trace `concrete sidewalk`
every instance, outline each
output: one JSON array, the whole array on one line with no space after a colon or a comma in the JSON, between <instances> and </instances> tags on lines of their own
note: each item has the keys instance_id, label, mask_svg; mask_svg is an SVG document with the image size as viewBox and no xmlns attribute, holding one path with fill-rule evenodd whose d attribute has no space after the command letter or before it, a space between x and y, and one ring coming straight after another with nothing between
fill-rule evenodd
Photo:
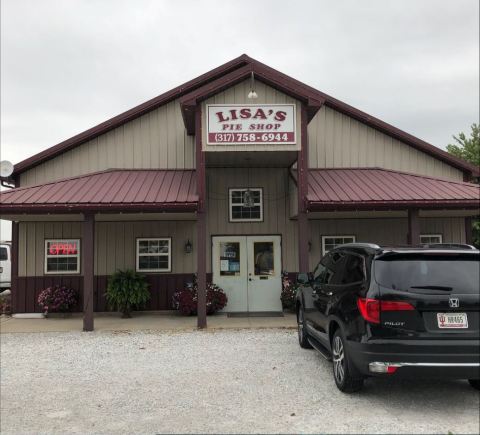
<instances>
[{"instance_id":1,"label":"concrete sidewalk","mask_svg":"<svg viewBox=\"0 0 480 435\"><path fill-rule=\"evenodd\" d=\"M127 331L158 330L181 331L197 329L197 320L196 316L188 317L182 316L175 313L140 313L135 313L131 319L121 319L120 315L104 314L100 313L95 315L94 324L96 331ZM25 319L0 316L0 333L62 332L81 331L83 326L81 314L66 318ZM225 314L218 314L207 317L208 329L247 329L280 328L289 329L296 328L296 318L294 314L285 313L283 317L260 317L230 318Z\"/></svg>"}]
</instances>

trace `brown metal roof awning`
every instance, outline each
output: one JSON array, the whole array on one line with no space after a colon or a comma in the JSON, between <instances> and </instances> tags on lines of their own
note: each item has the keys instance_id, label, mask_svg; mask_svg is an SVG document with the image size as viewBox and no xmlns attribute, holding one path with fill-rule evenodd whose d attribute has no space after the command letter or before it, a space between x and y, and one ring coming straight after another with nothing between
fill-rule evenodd
<instances>
[{"instance_id":1,"label":"brown metal roof awning","mask_svg":"<svg viewBox=\"0 0 480 435\"><path fill-rule=\"evenodd\" d=\"M192 212L197 209L198 197L196 191L196 176L194 170L134 170L115 169L106 171L70 178L35 186L12 189L0 193L0 214L38 213L97 212Z\"/></svg>"},{"instance_id":2,"label":"brown metal roof awning","mask_svg":"<svg viewBox=\"0 0 480 435\"><path fill-rule=\"evenodd\" d=\"M346 168L344 169L325 169L309 170L309 187L307 200L309 211L362 210L396 210L410 208L437 209L480 209L480 186L475 184L436 178L377 168Z\"/></svg>"}]
</instances>

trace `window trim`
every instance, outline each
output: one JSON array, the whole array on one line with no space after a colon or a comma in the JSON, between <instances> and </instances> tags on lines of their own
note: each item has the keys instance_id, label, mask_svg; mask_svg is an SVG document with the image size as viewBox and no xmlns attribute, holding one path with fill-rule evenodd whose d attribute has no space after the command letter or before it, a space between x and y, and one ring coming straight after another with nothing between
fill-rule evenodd
<instances>
[{"instance_id":1,"label":"window trim","mask_svg":"<svg viewBox=\"0 0 480 435\"><path fill-rule=\"evenodd\" d=\"M439 233L433 234L426 233L428 234L420 234L419 237L420 244L424 244L439 243L443 243L443 234ZM422 242L422 237L438 237L439 239L439 241L435 242Z\"/></svg>"},{"instance_id":2,"label":"window trim","mask_svg":"<svg viewBox=\"0 0 480 435\"><path fill-rule=\"evenodd\" d=\"M172 272L172 237L144 237L142 238L136 238L135 252L136 262L136 272L143 273L168 273ZM168 256L168 269L139 269L139 256ZM139 249L140 241L168 241L169 250L168 254L148 253L144 253L140 254Z\"/></svg>"},{"instance_id":3,"label":"window trim","mask_svg":"<svg viewBox=\"0 0 480 435\"><path fill-rule=\"evenodd\" d=\"M354 244L356 241L356 236L354 235L322 235L321 237L322 257L326 255L328 253L326 252L325 251L325 243L326 239L331 238L352 238Z\"/></svg>"},{"instance_id":4,"label":"window trim","mask_svg":"<svg viewBox=\"0 0 480 435\"><path fill-rule=\"evenodd\" d=\"M229 213L229 222L235 223L240 222L263 222L264 218L264 208L263 191L263 187L234 187L228 189ZM246 191L248 190L253 191L260 191L260 218L252 218L254 219L242 218L238 219L233 217L232 209L233 205L232 200L232 191Z\"/></svg>"},{"instance_id":5,"label":"window trim","mask_svg":"<svg viewBox=\"0 0 480 435\"><path fill-rule=\"evenodd\" d=\"M54 238L52 239L44 239L44 251L43 255L44 261L44 275L71 275L80 274L81 270L81 238ZM48 243L53 241L76 241L78 244L76 257L77 259L77 267L75 271L48 271L47 264L47 259L50 258L69 257L73 257L73 255L48 255L47 250Z\"/></svg>"}]
</instances>

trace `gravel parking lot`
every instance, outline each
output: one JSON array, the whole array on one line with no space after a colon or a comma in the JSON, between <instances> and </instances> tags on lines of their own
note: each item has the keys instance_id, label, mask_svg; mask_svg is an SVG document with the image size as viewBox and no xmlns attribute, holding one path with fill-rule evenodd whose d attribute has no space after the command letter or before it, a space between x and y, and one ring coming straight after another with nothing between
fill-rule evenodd
<instances>
[{"instance_id":1,"label":"gravel parking lot","mask_svg":"<svg viewBox=\"0 0 480 435\"><path fill-rule=\"evenodd\" d=\"M291 330L236 331L164 333L157 332L4 334L1 338L1 433L128 433L215 432L233 433L272 432L276 433L313 432L348 433L479 433L479 394L463 381L438 381L394 382L390 380L367 381L365 390L354 395L345 395L336 390L331 374L331 365L314 351L299 349L295 332Z\"/></svg>"}]
</instances>

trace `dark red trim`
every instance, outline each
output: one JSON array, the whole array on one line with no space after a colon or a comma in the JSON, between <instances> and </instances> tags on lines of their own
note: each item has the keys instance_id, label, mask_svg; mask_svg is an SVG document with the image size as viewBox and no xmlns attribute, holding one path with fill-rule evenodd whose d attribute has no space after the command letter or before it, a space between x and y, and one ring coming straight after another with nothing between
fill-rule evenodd
<instances>
[{"instance_id":1,"label":"dark red trim","mask_svg":"<svg viewBox=\"0 0 480 435\"><path fill-rule=\"evenodd\" d=\"M419 213L419 209L408 209L408 225L407 244L415 246L420 243L420 230Z\"/></svg>"},{"instance_id":2,"label":"dark red trim","mask_svg":"<svg viewBox=\"0 0 480 435\"><path fill-rule=\"evenodd\" d=\"M0 212L2 215L27 213L32 214L53 213L57 214L77 212L97 212L108 213L131 212L195 212L197 209L197 203L160 203L154 204L150 203L144 204L140 203L126 204L92 204L49 204L45 205L41 204L27 204L23 205L17 204L10 205L0 204Z\"/></svg>"},{"instance_id":3,"label":"dark red trim","mask_svg":"<svg viewBox=\"0 0 480 435\"><path fill-rule=\"evenodd\" d=\"M95 222L93 214L86 214L83 224L83 245L82 250L83 268L83 315L83 331L94 331L94 319L93 315L94 309L94 276L94 261L95 255L94 242Z\"/></svg>"},{"instance_id":4,"label":"dark red trim","mask_svg":"<svg viewBox=\"0 0 480 435\"><path fill-rule=\"evenodd\" d=\"M14 221L12 223L12 227L11 231L12 233L11 240L12 238L11 251L11 304L13 313L17 312L18 308L18 276L19 254L19 223Z\"/></svg>"},{"instance_id":5,"label":"dark red trim","mask_svg":"<svg viewBox=\"0 0 480 435\"><path fill-rule=\"evenodd\" d=\"M206 307L206 234L206 180L205 157L205 153L202 149L202 121L201 106L198 104L195 114L196 134L195 138L196 154L196 164L197 184L198 200L197 223L197 284L198 290L197 313L197 324L198 328L202 329L207 327Z\"/></svg>"},{"instance_id":6,"label":"dark red trim","mask_svg":"<svg viewBox=\"0 0 480 435\"><path fill-rule=\"evenodd\" d=\"M308 246L309 240L309 224L307 214L308 180L308 143L307 120L307 108L305 104L302 104L301 119L301 148L298 154L297 164L298 208L298 216L297 218L298 232L299 271L306 274L309 270L309 250Z\"/></svg>"},{"instance_id":7,"label":"dark red trim","mask_svg":"<svg viewBox=\"0 0 480 435\"><path fill-rule=\"evenodd\" d=\"M465 217L465 240L466 244L473 245L473 218L471 217Z\"/></svg>"},{"instance_id":8,"label":"dark red trim","mask_svg":"<svg viewBox=\"0 0 480 435\"><path fill-rule=\"evenodd\" d=\"M163 105L176 99L198 87L227 73L237 68L246 64L249 58L244 54L171 90L141 104L102 123L41 152L15 165L14 176L51 158L56 156L115 128L139 117Z\"/></svg>"},{"instance_id":9,"label":"dark red trim","mask_svg":"<svg viewBox=\"0 0 480 435\"><path fill-rule=\"evenodd\" d=\"M245 55L243 55L161 95L108 120L71 138L37 154L15 165L13 177L24 171L89 140L90 140L165 104L234 71L247 65L275 79L278 84L287 83L287 87L299 93L312 94L312 99L318 102L325 101L326 105L380 131L453 166L463 171L476 176L480 175L479 168L401 130L326 94L311 87ZM315 109L315 104L312 100L308 105Z\"/></svg>"},{"instance_id":10,"label":"dark red trim","mask_svg":"<svg viewBox=\"0 0 480 435\"><path fill-rule=\"evenodd\" d=\"M214 81L187 94L180 99L180 103L182 108L182 114L188 134L192 135L195 134L195 109L198 103L228 88L249 78L252 71L255 75L255 79L264 83L278 90L283 93L303 102L307 106L306 117L309 122L315 115L324 103L325 99L318 99L318 95L312 92L308 92L287 76L282 80L278 79L278 74L274 74L263 66L253 63L228 74Z\"/></svg>"},{"instance_id":11,"label":"dark red trim","mask_svg":"<svg viewBox=\"0 0 480 435\"><path fill-rule=\"evenodd\" d=\"M334 211L379 210L404 210L410 207L417 207L421 209L479 209L480 207L479 201L470 200L432 201L400 201L396 200L394 201L374 201L352 202L327 202L323 203L311 202L308 203L308 208L310 212Z\"/></svg>"}]
</instances>

